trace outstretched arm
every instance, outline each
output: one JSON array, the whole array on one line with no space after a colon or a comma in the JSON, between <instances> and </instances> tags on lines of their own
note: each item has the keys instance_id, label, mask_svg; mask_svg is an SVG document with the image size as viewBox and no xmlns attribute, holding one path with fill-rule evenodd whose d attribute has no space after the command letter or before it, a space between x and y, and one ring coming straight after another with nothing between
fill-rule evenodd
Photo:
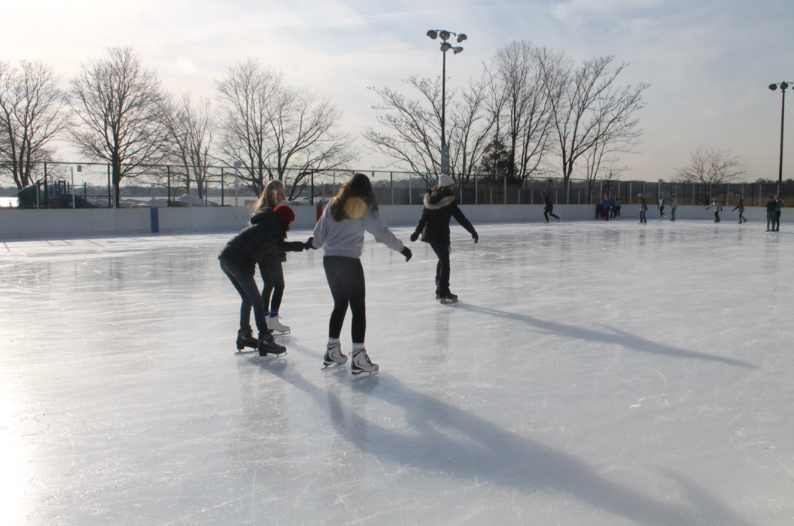
<instances>
[{"instance_id":1,"label":"outstretched arm","mask_svg":"<svg viewBox=\"0 0 794 526\"><path fill-rule=\"evenodd\" d=\"M453 202L450 206L452 207L452 214L456 221L473 236L477 234L475 229L460 209L457 204Z\"/></svg>"},{"instance_id":2,"label":"outstretched arm","mask_svg":"<svg viewBox=\"0 0 794 526\"><path fill-rule=\"evenodd\" d=\"M404 244L392 233L382 220L379 212L371 212L367 211L364 220L364 227L366 231L372 234L377 242L384 244L393 250L398 252L402 252L404 248Z\"/></svg>"}]
</instances>

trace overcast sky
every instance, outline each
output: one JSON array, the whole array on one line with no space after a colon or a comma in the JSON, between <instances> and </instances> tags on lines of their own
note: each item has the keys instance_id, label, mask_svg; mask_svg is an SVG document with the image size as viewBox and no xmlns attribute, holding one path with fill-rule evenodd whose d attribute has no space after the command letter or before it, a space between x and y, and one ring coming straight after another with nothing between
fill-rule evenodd
<instances>
[{"instance_id":1,"label":"overcast sky","mask_svg":"<svg viewBox=\"0 0 794 526\"><path fill-rule=\"evenodd\" d=\"M498 1L357 1L156 0L118 1L96 0L50 1L5 2L0 36L0 59L14 64L21 59L46 61L66 79L88 58L101 56L107 46L129 45L158 72L168 90L213 96L215 82L231 63L251 56L283 72L288 83L310 86L330 98L344 113L343 128L358 137L364 128L376 125L375 98L367 86L399 86L400 80L413 75L430 77L440 75L441 58L437 43L424 36L428 29L439 28L468 33L464 54L449 57L447 72L452 87L480 74L483 64L502 46L514 40L529 40L537 45L563 49L576 60L608 55L629 65L619 78L621 84L650 83L644 97L647 107L638 113L643 131L642 153L624 157L631 170L624 178L651 180L672 178L676 166L686 163L690 151L700 146L728 149L746 159L752 171L752 177L778 178L781 96L766 89L769 83L794 80L794 2L790 0L723 1L644 0ZM784 178L794 177L794 141L786 139ZM364 168L380 166L387 161L364 153L359 164Z\"/></svg>"}]
</instances>

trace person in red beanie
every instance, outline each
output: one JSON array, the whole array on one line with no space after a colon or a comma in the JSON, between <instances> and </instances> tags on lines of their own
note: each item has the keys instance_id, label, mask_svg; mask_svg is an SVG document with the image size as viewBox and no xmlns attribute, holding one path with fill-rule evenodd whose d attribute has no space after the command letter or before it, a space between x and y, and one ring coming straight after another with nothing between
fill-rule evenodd
<instances>
[{"instance_id":1,"label":"person in red beanie","mask_svg":"<svg viewBox=\"0 0 794 526\"><path fill-rule=\"evenodd\" d=\"M258 348L260 356L284 354L286 348L276 343L266 321L265 305L254 278L256 264L271 255L282 255L288 251L301 252L305 245L301 242L286 242L287 232L295 218L294 212L289 206L281 205L274 208L265 208L251 216L250 225L229 241L219 256L221 267L240 295L242 300L240 315L240 328L238 332L237 345L238 350L248 347ZM250 325L250 314L252 306L259 335L258 339L254 339ZM278 268L280 273L280 262ZM281 279L283 284L283 273Z\"/></svg>"}]
</instances>

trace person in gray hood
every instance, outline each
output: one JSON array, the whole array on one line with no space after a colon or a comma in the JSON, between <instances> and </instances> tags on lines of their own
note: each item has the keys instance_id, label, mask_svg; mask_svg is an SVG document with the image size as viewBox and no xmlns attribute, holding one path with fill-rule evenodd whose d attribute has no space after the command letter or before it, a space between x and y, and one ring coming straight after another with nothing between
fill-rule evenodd
<instances>
[{"instance_id":1,"label":"person in gray hood","mask_svg":"<svg viewBox=\"0 0 794 526\"><path fill-rule=\"evenodd\" d=\"M340 335L348 305L352 313L352 371L354 375L378 372L379 366L370 362L364 343L366 326L365 285L364 273L360 260L363 247L365 231L371 233L377 241L402 254L408 262L413 254L388 228L380 217L377 200L369 178L361 173L354 173L326 207L314 230L313 237L306 242L306 248L324 248L323 266L334 301L334 307L329 324L329 339L324 361L325 367L345 364L348 357L341 352Z\"/></svg>"},{"instance_id":2,"label":"person in gray hood","mask_svg":"<svg viewBox=\"0 0 794 526\"><path fill-rule=\"evenodd\" d=\"M411 236L412 243L422 235L422 241L430 244L438 258L435 280L436 284L436 298L443 303L452 303L458 300L457 295L452 294L450 290L450 220L453 216L457 222L471 234L476 244L478 240L478 235L474 228L456 204L454 193L454 179L443 173L439 178L438 185L433 187L424 197L424 207L414 232Z\"/></svg>"}]
</instances>

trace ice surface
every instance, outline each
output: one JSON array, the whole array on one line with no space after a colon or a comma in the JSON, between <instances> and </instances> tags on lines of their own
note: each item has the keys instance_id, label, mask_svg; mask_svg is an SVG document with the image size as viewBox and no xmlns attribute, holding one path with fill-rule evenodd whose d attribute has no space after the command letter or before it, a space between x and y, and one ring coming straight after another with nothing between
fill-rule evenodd
<instances>
[{"instance_id":1,"label":"ice surface","mask_svg":"<svg viewBox=\"0 0 794 526\"><path fill-rule=\"evenodd\" d=\"M234 354L239 299L215 258L231 234L183 235L0 242L0 520L5 524L58 525L231 525L447 524L618 525L789 525L794 515L794 356L792 341L794 235L764 233L762 224L626 222L478 225L479 245L453 224L452 289L462 302L444 307L434 300L435 257L429 247L417 241L411 262L368 239L362 259L367 277L368 352L381 369L379 376L352 380L347 368L321 371L331 300L319 252L291 255L285 267L287 287L281 313L293 334L279 339L290 348L285 360L269 361ZM350 352L349 315L343 333L343 351ZM397 227L396 233L406 241L411 229ZM309 231L295 231L292 239L305 239Z\"/></svg>"}]
</instances>

